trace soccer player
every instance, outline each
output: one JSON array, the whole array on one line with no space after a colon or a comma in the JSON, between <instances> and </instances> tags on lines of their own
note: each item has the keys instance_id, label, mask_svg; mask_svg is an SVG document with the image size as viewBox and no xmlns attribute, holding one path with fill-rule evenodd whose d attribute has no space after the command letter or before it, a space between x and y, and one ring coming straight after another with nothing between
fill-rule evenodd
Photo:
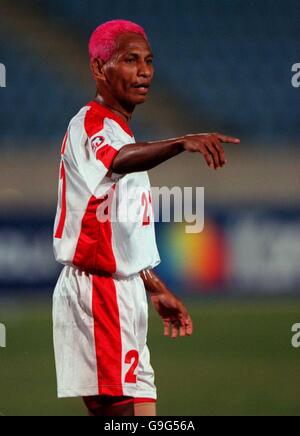
<instances>
[{"instance_id":1,"label":"soccer player","mask_svg":"<svg viewBox=\"0 0 300 436\"><path fill-rule=\"evenodd\" d=\"M193 330L192 320L185 306L166 286L153 271L160 261L155 238L151 191L147 171L184 151L201 153L209 167L217 169L225 165L225 156L221 143L239 143L238 139L219 134L196 134L158 142L136 143L129 123L136 106L146 101L154 74L153 55L145 31L139 25L123 20L115 20L99 26L92 35L89 44L90 63L97 90L95 99L82 108L70 123L61 149L59 199L54 231L54 250L57 261L64 265L54 293L53 304L54 341L59 397L83 397L90 416L156 416L156 389L147 344L147 293L164 322L164 334L173 338L190 336ZM135 220L128 219L128 212L134 212ZM112 216L112 210L116 211L116 218Z\"/></svg>"}]
</instances>

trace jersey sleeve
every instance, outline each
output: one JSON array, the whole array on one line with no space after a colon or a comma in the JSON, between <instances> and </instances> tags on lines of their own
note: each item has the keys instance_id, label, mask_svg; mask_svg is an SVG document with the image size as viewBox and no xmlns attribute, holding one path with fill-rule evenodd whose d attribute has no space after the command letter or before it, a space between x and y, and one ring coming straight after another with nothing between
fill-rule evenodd
<instances>
[{"instance_id":1,"label":"jersey sleeve","mask_svg":"<svg viewBox=\"0 0 300 436\"><path fill-rule=\"evenodd\" d=\"M83 138L79 157L77 160L80 173L92 194L97 197L105 195L109 190L123 175L113 173L111 167L114 159L122 147L131 142L128 136L114 120L107 118L101 119L92 113L88 113L85 120L84 130L85 134Z\"/></svg>"}]
</instances>

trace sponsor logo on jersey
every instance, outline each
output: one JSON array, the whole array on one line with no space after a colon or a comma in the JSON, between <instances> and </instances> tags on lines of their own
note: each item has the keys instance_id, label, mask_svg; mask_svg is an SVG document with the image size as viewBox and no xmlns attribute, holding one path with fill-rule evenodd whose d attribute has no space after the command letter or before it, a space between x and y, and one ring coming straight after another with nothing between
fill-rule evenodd
<instances>
[{"instance_id":1,"label":"sponsor logo on jersey","mask_svg":"<svg viewBox=\"0 0 300 436\"><path fill-rule=\"evenodd\" d=\"M95 154L97 154L97 152L104 142L105 140L106 139L102 136L98 136L94 138L93 138L91 142L92 149Z\"/></svg>"}]
</instances>

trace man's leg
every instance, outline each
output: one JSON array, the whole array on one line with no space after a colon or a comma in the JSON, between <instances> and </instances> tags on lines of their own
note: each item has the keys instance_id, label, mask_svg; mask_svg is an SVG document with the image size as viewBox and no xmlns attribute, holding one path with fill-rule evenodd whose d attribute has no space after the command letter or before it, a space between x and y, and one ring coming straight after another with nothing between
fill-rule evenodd
<instances>
[{"instance_id":1,"label":"man's leg","mask_svg":"<svg viewBox=\"0 0 300 436\"><path fill-rule=\"evenodd\" d=\"M139 346L139 361L137 369L137 384L134 402L135 416L157 416L156 389L154 379L154 372L150 362L150 355L147 343L148 321L148 302L145 287L143 280L139 277L135 283L135 287L132 292L136 315L134 316L138 322L136 329Z\"/></svg>"},{"instance_id":2,"label":"man's leg","mask_svg":"<svg viewBox=\"0 0 300 436\"><path fill-rule=\"evenodd\" d=\"M97 396L91 397L84 397L83 400L88 410L89 416L97 417L98 416L134 416L134 402L133 398L129 397L119 397Z\"/></svg>"},{"instance_id":3,"label":"man's leg","mask_svg":"<svg viewBox=\"0 0 300 436\"><path fill-rule=\"evenodd\" d=\"M156 405L156 401L154 400L143 398L135 398L134 401L134 416L157 416Z\"/></svg>"}]
</instances>

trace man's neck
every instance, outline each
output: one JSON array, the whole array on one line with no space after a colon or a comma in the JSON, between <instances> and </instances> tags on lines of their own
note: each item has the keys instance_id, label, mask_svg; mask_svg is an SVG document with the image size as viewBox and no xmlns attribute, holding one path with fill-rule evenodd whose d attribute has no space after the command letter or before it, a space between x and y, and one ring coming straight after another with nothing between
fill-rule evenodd
<instances>
[{"instance_id":1,"label":"man's neck","mask_svg":"<svg viewBox=\"0 0 300 436\"><path fill-rule=\"evenodd\" d=\"M117 115L127 123L131 120L132 115L134 108L127 108L123 107L120 103L115 101L114 99L104 98L101 94L97 93L95 100L96 101L105 107L109 109Z\"/></svg>"}]
</instances>

